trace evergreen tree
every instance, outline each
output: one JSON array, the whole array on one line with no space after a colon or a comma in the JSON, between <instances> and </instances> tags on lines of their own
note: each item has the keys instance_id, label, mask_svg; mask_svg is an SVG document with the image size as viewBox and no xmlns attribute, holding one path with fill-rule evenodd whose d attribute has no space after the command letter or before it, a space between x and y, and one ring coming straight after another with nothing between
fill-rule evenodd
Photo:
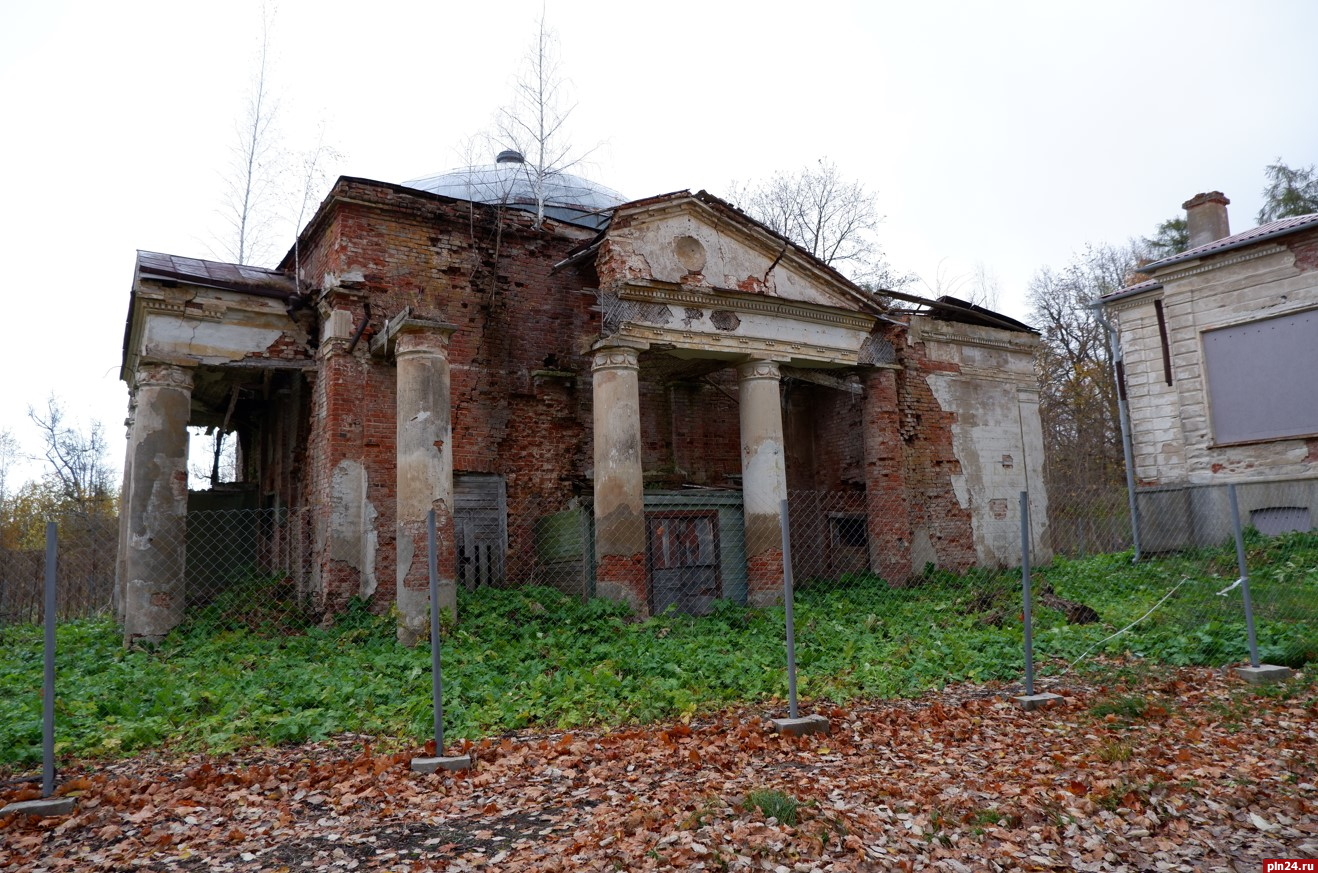
<instances>
[{"instance_id":1,"label":"evergreen tree","mask_svg":"<svg viewBox=\"0 0 1318 873\"><path fill-rule=\"evenodd\" d=\"M1318 213L1318 169L1313 165L1306 167L1292 168L1285 164L1279 157L1275 163L1268 166L1265 171L1268 183L1263 190L1264 204L1258 215L1258 222L1262 224L1289 217Z\"/></svg>"}]
</instances>

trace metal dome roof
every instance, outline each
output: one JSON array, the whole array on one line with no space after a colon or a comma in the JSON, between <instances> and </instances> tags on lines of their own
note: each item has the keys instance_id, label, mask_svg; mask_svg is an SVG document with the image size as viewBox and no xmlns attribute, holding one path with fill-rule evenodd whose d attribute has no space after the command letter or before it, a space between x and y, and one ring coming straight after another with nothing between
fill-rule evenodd
<instances>
[{"instance_id":1,"label":"metal dome roof","mask_svg":"<svg viewBox=\"0 0 1318 873\"><path fill-rule=\"evenodd\" d=\"M508 150L498 155L494 164L461 168L402 183L408 187L453 198L488 204L506 204L514 208L534 211L536 204L531 168L519 152ZM605 186L572 174L552 173L545 181L545 216L561 221L596 228L605 225L612 209L627 201L624 196Z\"/></svg>"}]
</instances>

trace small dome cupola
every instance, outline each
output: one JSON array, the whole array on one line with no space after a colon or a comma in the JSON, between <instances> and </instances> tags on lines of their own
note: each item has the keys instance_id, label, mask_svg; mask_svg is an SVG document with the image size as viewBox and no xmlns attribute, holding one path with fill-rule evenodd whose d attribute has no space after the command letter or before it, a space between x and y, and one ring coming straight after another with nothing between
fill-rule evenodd
<instances>
[{"instance_id":1,"label":"small dome cupola","mask_svg":"<svg viewBox=\"0 0 1318 873\"><path fill-rule=\"evenodd\" d=\"M504 149L496 155L494 163L461 168L402 183L408 187L456 199L488 204L503 204L510 207L535 212L536 202L533 169L525 160L523 153L514 149ZM627 200L624 196L608 187L570 173L551 173L543 180L545 217L591 228L601 228L606 224L613 209Z\"/></svg>"}]
</instances>

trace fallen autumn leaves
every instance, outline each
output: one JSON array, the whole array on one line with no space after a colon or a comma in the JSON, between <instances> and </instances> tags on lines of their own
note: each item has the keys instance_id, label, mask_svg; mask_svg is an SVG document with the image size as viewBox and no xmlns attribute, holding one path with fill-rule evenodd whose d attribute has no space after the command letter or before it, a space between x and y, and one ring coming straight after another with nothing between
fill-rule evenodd
<instances>
[{"instance_id":1,"label":"fallen autumn leaves","mask_svg":"<svg viewBox=\"0 0 1318 873\"><path fill-rule=\"evenodd\" d=\"M1311 683L1290 695L1257 697L1219 671L1182 670L1166 677L1113 679L1105 687L1071 687L1063 707L1023 714L1004 691L965 685L922 698L832 711L834 734L790 739L766 733L760 712L731 711L710 722L609 733L505 738L474 746L479 768L472 773L419 776L408 771L409 754L376 755L351 736L339 742L172 762L146 757L90 768L65 786L81 795L77 814L59 819L14 818L0 823L0 866L7 870L567 870L723 869L770 870L1261 870L1260 859L1318 856L1318 704ZM747 794L799 801L795 827L767 818Z\"/></svg>"}]
</instances>

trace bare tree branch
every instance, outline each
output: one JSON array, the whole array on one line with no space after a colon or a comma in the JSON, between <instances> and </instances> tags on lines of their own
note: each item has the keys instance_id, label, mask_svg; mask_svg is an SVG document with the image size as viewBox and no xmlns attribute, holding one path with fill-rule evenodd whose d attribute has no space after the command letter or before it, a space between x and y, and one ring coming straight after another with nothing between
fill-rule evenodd
<instances>
[{"instance_id":1,"label":"bare tree branch","mask_svg":"<svg viewBox=\"0 0 1318 873\"><path fill-rule=\"evenodd\" d=\"M877 210L875 198L861 182L845 179L832 161L822 157L813 168L808 166L795 173L778 172L769 180L743 186L733 182L731 198L746 212L769 228L793 241L827 264L845 273L855 281L883 288L899 288L910 283L912 277L895 272L886 261L876 238L877 228L882 219Z\"/></svg>"},{"instance_id":2,"label":"bare tree branch","mask_svg":"<svg viewBox=\"0 0 1318 873\"><path fill-rule=\"evenodd\" d=\"M274 207L279 195L278 186L284 158L280 149L276 125L278 105L270 90L271 57L270 41L275 11L268 5L263 3L261 35L255 59L256 64L244 113L236 126L236 140L228 173L225 179L226 192L221 211L229 227L229 235L220 241L226 257L240 264L255 263L269 258L276 243L271 237L274 220Z\"/></svg>"},{"instance_id":3,"label":"bare tree branch","mask_svg":"<svg viewBox=\"0 0 1318 873\"><path fill-rule=\"evenodd\" d=\"M565 134L565 127L576 105L570 99L569 84L562 74L557 37L542 15L538 22L536 36L523 62L523 69L515 84L513 102L499 111L496 117L494 136L501 148L510 148L522 153L527 178L536 200L535 227L542 226L549 181L583 161L594 149L578 152Z\"/></svg>"},{"instance_id":4,"label":"bare tree branch","mask_svg":"<svg viewBox=\"0 0 1318 873\"><path fill-rule=\"evenodd\" d=\"M44 446L44 456L50 467L49 474L58 488L61 497L69 507L85 513L99 512L113 501L113 473L106 461L107 445L101 424L93 420L85 432L68 424L63 407L53 394L48 398L44 414L29 406L28 415L41 434Z\"/></svg>"}]
</instances>

